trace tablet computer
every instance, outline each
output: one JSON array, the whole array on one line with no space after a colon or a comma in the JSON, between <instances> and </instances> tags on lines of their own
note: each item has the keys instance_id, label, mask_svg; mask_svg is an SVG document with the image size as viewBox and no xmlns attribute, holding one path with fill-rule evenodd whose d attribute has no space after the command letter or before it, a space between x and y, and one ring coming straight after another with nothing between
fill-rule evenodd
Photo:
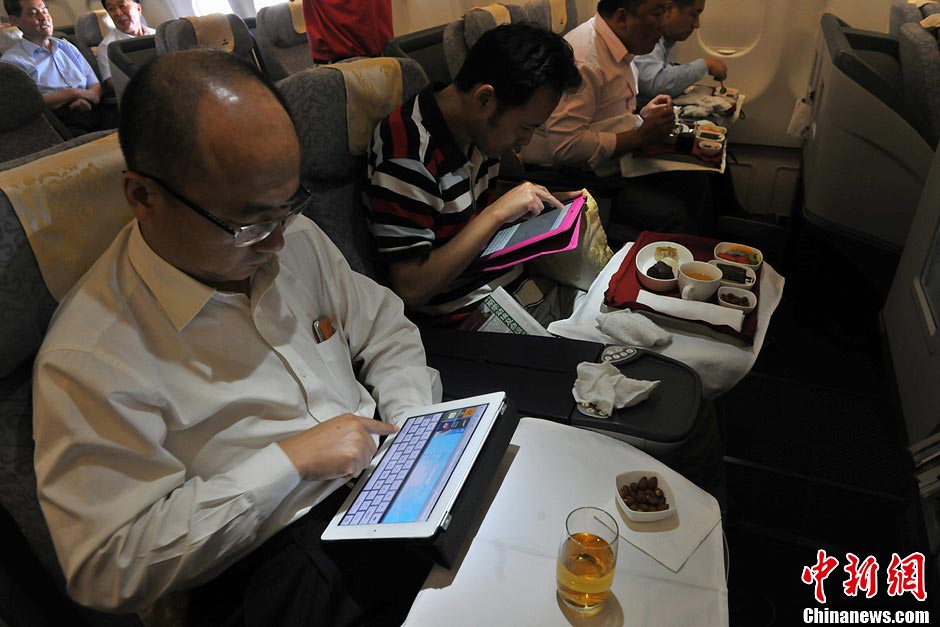
<instances>
[{"instance_id":1,"label":"tablet computer","mask_svg":"<svg viewBox=\"0 0 940 627\"><path fill-rule=\"evenodd\" d=\"M451 509L497 419L505 408L505 393L497 392L442 403L410 411L397 433L387 439L367 469L362 473L353 490L322 534L322 540L348 540L410 538L430 538L450 524Z\"/></svg>"},{"instance_id":2,"label":"tablet computer","mask_svg":"<svg viewBox=\"0 0 940 627\"><path fill-rule=\"evenodd\" d=\"M581 210L587 199L582 195L564 204L563 209L554 208L543 212L538 215L518 223L499 229L480 255L481 259L490 260L495 259L568 230L572 227L580 215Z\"/></svg>"}]
</instances>

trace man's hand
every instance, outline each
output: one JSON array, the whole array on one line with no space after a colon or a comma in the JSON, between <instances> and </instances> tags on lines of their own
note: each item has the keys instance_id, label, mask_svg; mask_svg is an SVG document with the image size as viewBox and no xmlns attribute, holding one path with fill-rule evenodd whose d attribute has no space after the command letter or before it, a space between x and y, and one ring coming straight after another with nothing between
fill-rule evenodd
<instances>
[{"instance_id":1,"label":"man's hand","mask_svg":"<svg viewBox=\"0 0 940 627\"><path fill-rule=\"evenodd\" d=\"M83 98L77 98L71 101L68 105L69 109L77 111L89 111L94 107L91 103Z\"/></svg>"},{"instance_id":2,"label":"man's hand","mask_svg":"<svg viewBox=\"0 0 940 627\"><path fill-rule=\"evenodd\" d=\"M640 115L643 119L643 124L638 128L643 146L664 141L675 125L675 114L673 110L671 98L667 95L661 94L654 98L640 111Z\"/></svg>"},{"instance_id":3,"label":"man's hand","mask_svg":"<svg viewBox=\"0 0 940 627\"><path fill-rule=\"evenodd\" d=\"M347 413L328 420L308 430L290 437L278 443L295 466L303 480L321 480L355 476L368 466L377 448L373 435L387 435L397 432L398 428L391 424Z\"/></svg>"},{"instance_id":4,"label":"man's hand","mask_svg":"<svg viewBox=\"0 0 940 627\"><path fill-rule=\"evenodd\" d=\"M716 80L723 81L727 78L727 66L723 61L713 58L704 58L709 74Z\"/></svg>"},{"instance_id":5,"label":"man's hand","mask_svg":"<svg viewBox=\"0 0 940 627\"><path fill-rule=\"evenodd\" d=\"M530 182L524 182L505 193L500 198L484 209L479 217L485 216L494 221L494 225L497 229L505 224L514 222L524 217L528 218L538 215L548 205L562 209L563 204L544 187Z\"/></svg>"}]
</instances>

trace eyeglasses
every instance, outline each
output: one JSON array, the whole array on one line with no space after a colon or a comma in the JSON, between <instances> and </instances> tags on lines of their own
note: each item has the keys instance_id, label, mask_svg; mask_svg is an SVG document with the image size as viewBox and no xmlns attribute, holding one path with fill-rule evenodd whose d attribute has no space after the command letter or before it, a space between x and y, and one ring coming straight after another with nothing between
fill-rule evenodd
<instances>
[{"instance_id":1,"label":"eyeglasses","mask_svg":"<svg viewBox=\"0 0 940 627\"><path fill-rule=\"evenodd\" d=\"M169 184L157 177L140 171L136 174L152 180L161 186L169 195L207 220L232 235L234 246L239 247L248 247L265 239L279 227L289 225L297 215L301 213L309 206L311 199L309 190L301 184L291 201L284 206L290 209L286 215L276 219L238 227L232 226L218 217L191 201L175 190Z\"/></svg>"}]
</instances>

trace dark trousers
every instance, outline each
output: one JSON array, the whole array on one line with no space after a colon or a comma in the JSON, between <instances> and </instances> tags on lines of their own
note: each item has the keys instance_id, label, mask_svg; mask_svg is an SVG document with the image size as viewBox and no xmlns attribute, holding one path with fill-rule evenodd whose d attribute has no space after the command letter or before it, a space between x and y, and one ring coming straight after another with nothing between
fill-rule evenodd
<instances>
[{"instance_id":1,"label":"dark trousers","mask_svg":"<svg viewBox=\"0 0 940 627\"><path fill-rule=\"evenodd\" d=\"M250 554L229 568L212 581L190 592L187 625L226 626L232 625L261 626L321 626L328 627L401 625L431 566L429 561L404 547L401 542L321 542L320 535L350 491L343 487L314 508L304 517L276 534Z\"/></svg>"},{"instance_id":2,"label":"dark trousers","mask_svg":"<svg viewBox=\"0 0 940 627\"><path fill-rule=\"evenodd\" d=\"M117 128L119 121L119 114L114 104L102 104L86 111L74 110L65 105L53 111L56 116L75 137L92 132Z\"/></svg>"}]
</instances>

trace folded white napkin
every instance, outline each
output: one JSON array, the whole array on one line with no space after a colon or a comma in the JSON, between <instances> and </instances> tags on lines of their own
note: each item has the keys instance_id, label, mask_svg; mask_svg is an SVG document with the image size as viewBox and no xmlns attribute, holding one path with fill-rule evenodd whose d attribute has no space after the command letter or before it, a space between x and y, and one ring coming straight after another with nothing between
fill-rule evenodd
<instances>
[{"instance_id":1,"label":"folded white napkin","mask_svg":"<svg viewBox=\"0 0 940 627\"><path fill-rule=\"evenodd\" d=\"M573 396L578 403L592 403L605 414L611 415L614 409L632 406L646 399L652 390L659 385L660 381L646 381L630 379L621 374L617 367L607 363L581 362L577 368L578 376L573 388Z\"/></svg>"},{"instance_id":2,"label":"folded white napkin","mask_svg":"<svg viewBox=\"0 0 940 627\"><path fill-rule=\"evenodd\" d=\"M618 342L630 346L650 347L665 345L670 341L671 335L642 314L633 312L625 309L608 313L597 314L596 325L598 329Z\"/></svg>"},{"instance_id":3,"label":"folded white napkin","mask_svg":"<svg viewBox=\"0 0 940 627\"><path fill-rule=\"evenodd\" d=\"M700 320L716 325L726 325L740 332L744 316L742 311L733 309L710 303L657 295L645 290L640 290L636 301L661 313L688 320Z\"/></svg>"}]
</instances>

